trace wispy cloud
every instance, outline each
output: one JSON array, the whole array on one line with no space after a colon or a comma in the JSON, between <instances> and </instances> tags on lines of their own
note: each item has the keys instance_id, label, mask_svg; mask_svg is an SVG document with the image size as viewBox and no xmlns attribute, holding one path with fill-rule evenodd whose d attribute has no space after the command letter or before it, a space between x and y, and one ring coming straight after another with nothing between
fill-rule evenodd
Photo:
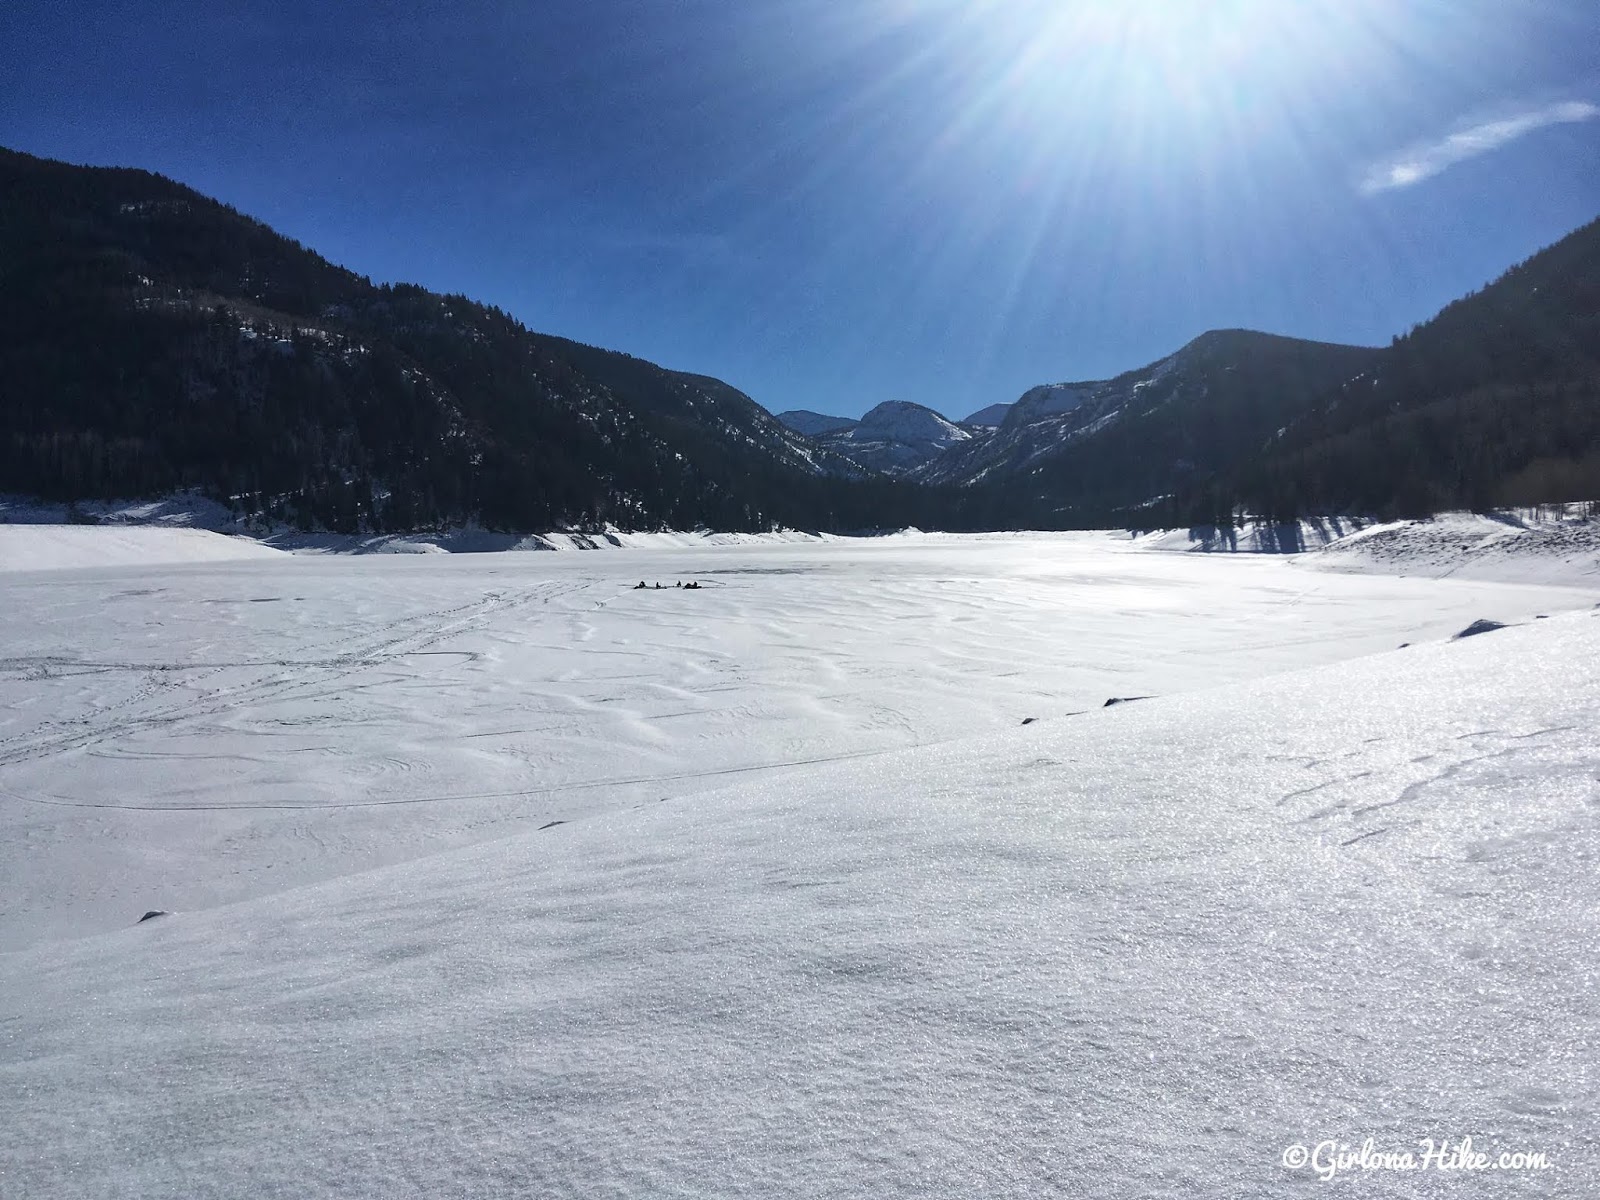
<instances>
[{"instance_id":1,"label":"wispy cloud","mask_svg":"<svg viewBox=\"0 0 1600 1200\"><path fill-rule=\"evenodd\" d=\"M1568 101L1525 111L1462 129L1434 142L1418 145L1395 157L1375 165L1366 172L1359 185L1362 194L1370 195L1389 190L1409 187L1435 176L1455 164L1495 150L1534 131L1551 125L1584 122L1600 116L1600 106L1584 101Z\"/></svg>"}]
</instances>

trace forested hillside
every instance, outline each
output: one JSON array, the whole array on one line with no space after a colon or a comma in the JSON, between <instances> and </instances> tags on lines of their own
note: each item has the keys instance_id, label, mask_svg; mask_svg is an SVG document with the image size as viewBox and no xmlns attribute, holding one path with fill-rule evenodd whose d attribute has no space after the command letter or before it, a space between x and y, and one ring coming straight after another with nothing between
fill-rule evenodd
<instances>
[{"instance_id":1,"label":"forested hillside","mask_svg":"<svg viewBox=\"0 0 1600 1200\"><path fill-rule=\"evenodd\" d=\"M192 487L269 518L343 531L408 529L464 520L512 530L575 526L764 528L773 525L852 529L894 521L970 522L978 497L935 494L875 478L782 426L746 396L724 384L530 331L499 309L409 286L374 285L235 211L159 176L139 171L82 168L0 151L0 489L65 500L151 495Z\"/></svg>"},{"instance_id":2,"label":"forested hillside","mask_svg":"<svg viewBox=\"0 0 1600 1200\"><path fill-rule=\"evenodd\" d=\"M1298 420L1319 397L1372 364L1378 350L1306 341L1239 329L1207 332L1167 358L1108 381L1066 384L1034 389L1012 405L1001 425L990 436L962 445L925 470L937 482L1008 479L1025 488L1042 517L1052 525L1076 526L1121 523L1123 511L1175 493L1253 460L1274 433Z\"/></svg>"},{"instance_id":3,"label":"forested hillside","mask_svg":"<svg viewBox=\"0 0 1600 1200\"><path fill-rule=\"evenodd\" d=\"M1274 520L1319 513L1402 514L1600 497L1600 221L1585 227L1382 349L1330 345L1240 330L1213 331L1148 367L1101 382L1043 385L994 410L999 425L959 427L918 406L881 404L875 413L914 411L950 436L893 441L888 457L863 452L870 420L809 438L723 382L531 331L500 309L406 285L376 285L225 206L163 177L136 170L82 168L0 150L0 490L62 501L155 496L192 488L230 504L240 516L336 531L397 531L466 523L519 531L574 527L858 530L908 525L952 529L1215 523L1245 511Z\"/></svg>"},{"instance_id":4,"label":"forested hillside","mask_svg":"<svg viewBox=\"0 0 1600 1200\"><path fill-rule=\"evenodd\" d=\"M1320 398L1303 418L1270 442L1247 466L1183 497L1192 517L1236 505L1273 517L1335 512L1417 515L1448 509L1600 498L1600 221L1595 221L1508 272L1484 289L1453 303L1430 321L1397 338L1367 370Z\"/></svg>"}]
</instances>

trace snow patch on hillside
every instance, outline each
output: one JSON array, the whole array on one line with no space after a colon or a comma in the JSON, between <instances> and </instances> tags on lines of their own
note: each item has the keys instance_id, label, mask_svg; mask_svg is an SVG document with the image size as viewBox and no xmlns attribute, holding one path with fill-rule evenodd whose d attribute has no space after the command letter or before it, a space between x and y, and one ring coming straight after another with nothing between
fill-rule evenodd
<instances>
[{"instance_id":1,"label":"snow patch on hillside","mask_svg":"<svg viewBox=\"0 0 1600 1200\"><path fill-rule=\"evenodd\" d=\"M84 501L72 504L56 503L14 495L0 494L0 526L23 524L64 525L75 521L97 524L205 529L220 532L242 532L236 515L223 505L198 493L184 492L154 500Z\"/></svg>"}]
</instances>

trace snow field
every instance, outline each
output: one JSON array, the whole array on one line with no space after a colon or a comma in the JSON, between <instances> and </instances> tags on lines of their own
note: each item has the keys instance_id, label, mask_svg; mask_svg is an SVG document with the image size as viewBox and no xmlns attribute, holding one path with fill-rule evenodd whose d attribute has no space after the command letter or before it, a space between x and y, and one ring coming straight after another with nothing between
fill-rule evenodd
<instances>
[{"instance_id":1,"label":"snow field","mask_svg":"<svg viewBox=\"0 0 1600 1200\"><path fill-rule=\"evenodd\" d=\"M1365 1196L1588 1196L1595 1172L1600 773L1600 616L1585 611L1506 630L796 773L759 775L712 794L638 805L373 872L9 955L0 987L0 1113L10 1134L0 1162L9 1195L358 1196L1280 1196L1320 1184L1279 1165L1284 1146L1329 1137L1408 1147L1427 1135L1550 1154L1554 1171L1527 1175L1364 1174L1346 1184Z\"/></svg>"},{"instance_id":2,"label":"snow field","mask_svg":"<svg viewBox=\"0 0 1600 1200\"><path fill-rule=\"evenodd\" d=\"M1528 1174L1356 1173L1342 1189L1364 1196L1590 1196L1599 1161L1600 621L1594 589L1326 572L1275 556L1161 554L1106 535L912 536L861 542L619 548L605 554L312 556L0 574L0 877L8 882L0 932L0 1194L19 1197L858 1196L1276 1197L1324 1185L1280 1165L1286 1147L1328 1139L1413 1150L1425 1136L1550 1155L1554 1170ZM1480 616L1512 627L1451 641Z\"/></svg>"},{"instance_id":3,"label":"snow field","mask_svg":"<svg viewBox=\"0 0 1600 1200\"><path fill-rule=\"evenodd\" d=\"M1588 592L1312 573L1278 560L1148 554L1100 535L957 538L929 535L871 541L561 555L306 557L162 568L0 575L0 608L13 614L0 671L0 869L15 891L0 919L0 948L122 927L148 909L195 910L543 825L905 747L934 745L1099 708L1111 697L1165 695L1449 637L1479 616L1510 622L1591 602ZM630 590L642 578L669 584L662 592ZM669 585L692 576L705 586L688 594Z\"/></svg>"},{"instance_id":4,"label":"snow field","mask_svg":"<svg viewBox=\"0 0 1600 1200\"><path fill-rule=\"evenodd\" d=\"M82 525L0 525L0 573L103 567L137 567L241 560L282 558L282 552L246 538L197 529L132 526L101 527Z\"/></svg>"}]
</instances>

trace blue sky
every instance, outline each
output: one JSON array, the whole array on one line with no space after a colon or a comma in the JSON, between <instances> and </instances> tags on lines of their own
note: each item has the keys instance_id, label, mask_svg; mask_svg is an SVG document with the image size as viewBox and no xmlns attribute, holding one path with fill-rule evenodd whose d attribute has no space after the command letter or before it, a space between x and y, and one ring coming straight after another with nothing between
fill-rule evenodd
<instances>
[{"instance_id":1,"label":"blue sky","mask_svg":"<svg viewBox=\"0 0 1600 1200\"><path fill-rule=\"evenodd\" d=\"M149 167L232 203L345 265L380 280L405 280L499 304L532 326L728 380L771 408L804 407L853 415L887 398L919 401L958 417L1042 382L1103 377L1158 358L1207 328L1242 326L1326 340L1380 343L1600 213L1600 6L1589 0L831 0L404 1L387 5L95 0L79 5L11 0L0 8L0 145L71 161Z\"/></svg>"}]
</instances>

